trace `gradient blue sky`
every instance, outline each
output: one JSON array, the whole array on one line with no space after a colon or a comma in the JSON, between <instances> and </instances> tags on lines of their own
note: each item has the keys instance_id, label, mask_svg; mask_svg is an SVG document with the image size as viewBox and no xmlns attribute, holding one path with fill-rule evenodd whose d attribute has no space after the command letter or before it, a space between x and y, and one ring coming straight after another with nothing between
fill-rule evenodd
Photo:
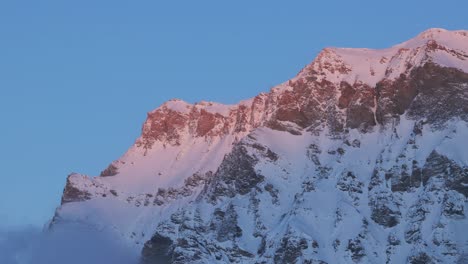
<instances>
[{"instance_id":1,"label":"gradient blue sky","mask_svg":"<svg viewBox=\"0 0 468 264\"><path fill-rule=\"evenodd\" d=\"M148 112L170 98L180 98L190 102L205 100L233 103L252 96L292 77L325 46L384 48L410 38L427 28L468 29L468 1L221 1L217 0L203 1L94 1L87 0L73 1L36 1L6 0L0 2L0 166L0 224L10 226L28 224L41 225L49 219L58 205L66 177L71 171L96 175L112 161L120 156L134 141Z\"/></svg>"}]
</instances>

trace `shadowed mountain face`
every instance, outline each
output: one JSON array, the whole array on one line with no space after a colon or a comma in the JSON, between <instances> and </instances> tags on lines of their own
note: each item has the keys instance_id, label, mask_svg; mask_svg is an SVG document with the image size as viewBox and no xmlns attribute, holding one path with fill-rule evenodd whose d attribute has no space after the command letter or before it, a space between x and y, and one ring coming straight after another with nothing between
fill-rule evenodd
<instances>
[{"instance_id":1,"label":"shadowed mountain face","mask_svg":"<svg viewBox=\"0 0 468 264\"><path fill-rule=\"evenodd\" d=\"M295 77L265 93L231 106L210 102L191 104L178 100L171 100L149 113L140 136L124 156L114 162L98 177L73 174L68 177L61 204L52 222L52 227L72 221L82 222L100 230L108 230L116 233L135 250L140 252L144 263L380 263L465 263L468 259L468 248L466 211L468 188L468 32L431 29L408 41L385 50L326 48Z\"/></svg>"}]
</instances>

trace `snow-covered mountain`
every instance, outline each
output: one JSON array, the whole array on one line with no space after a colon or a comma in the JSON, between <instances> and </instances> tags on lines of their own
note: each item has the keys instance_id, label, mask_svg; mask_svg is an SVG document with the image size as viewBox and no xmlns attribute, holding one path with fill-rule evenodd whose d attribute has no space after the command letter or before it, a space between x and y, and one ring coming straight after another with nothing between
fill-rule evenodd
<instances>
[{"instance_id":1,"label":"snow-covered mountain","mask_svg":"<svg viewBox=\"0 0 468 264\"><path fill-rule=\"evenodd\" d=\"M149 113L141 135L127 152L95 178L75 173L68 177L61 204L52 221L51 227L67 222L83 222L99 230L112 230L137 251L141 251L143 263L463 263L468 263L468 222L466 215L468 188L468 30L450 31L442 29L429 29L410 40L390 48L381 50L338 48L326 48L294 78L262 94L234 105L226 105L210 102L190 104L180 100L171 100Z\"/></svg>"}]
</instances>

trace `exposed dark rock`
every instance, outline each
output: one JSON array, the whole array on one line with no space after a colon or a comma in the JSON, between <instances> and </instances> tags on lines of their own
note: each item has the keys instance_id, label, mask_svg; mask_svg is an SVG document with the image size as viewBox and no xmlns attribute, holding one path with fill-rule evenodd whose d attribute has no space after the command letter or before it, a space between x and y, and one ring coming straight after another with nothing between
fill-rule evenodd
<instances>
[{"instance_id":1,"label":"exposed dark rock","mask_svg":"<svg viewBox=\"0 0 468 264\"><path fill-rule=\"evenodd\" d=\"M118 174L118 169L115 165L111 163L107 168L100 173L100 175L101 177L114 176Z\"/></svg>"},{"instance_id":2,"label":"exposed dark rock","mask_svg":"<svg viewBox=\"0 0 468 264\"><path fill-rule=\"evenodd\" d=\"M467 120L468 114L467 97L468 89L463 89L463 85L468 82L468 74L453 68L442 67L433 63L429 62L420 67L416 67L408 75L403 75L394 81L384 80L376 84L377 98L377 111L376 116L379 123L388 123L392 118L400 115L408 111L409 116L416 120L426 119L429 124L441 125L451 118L458 117ZM416 134L420 133L421 129L415 129Z\"/></svg>"},{"instance_id":3,"label":"exposed dark rock","mask_svg":"<svg viewBox=\"0 0 468 264\"><path fill-rule=\"evenodd\" d=\"M216 231L217 234L216 239L220 242L224 242L229 240L232 241L237 238L242 236L242 229L238 226L237 219L237 214L235 209L232 203L225 212L218 211L218 214L215 213L215 218L213 219L212 226Z\"/></svg>"},{"instance_id":4,"label":"exposed dark rock","mask_svg":"<svg viewBox=\"0 0 468 264\"><path fill-rule=\"evenodd\" d=\"M216 124L216 114L213 114L208 112L204 110L201 110L200 113L197 124L196 133L196 135L201 137L205 136L213 129ZM222 116L218 114L218 118L222 118Z\"/></svg>"},{"instance_id":5,"label":"exposed dark rock","mask_svg":"<svg viewBox=\"0 0 468 264\"><path fill-rule=\"evenodd\" d=\"M345 150L344 149L340 147L341 148L339 148L336 150L339 155L344 155L345 154Z\"/></svg>"},{"instance_id":6,"label":"exposed dark rock","mask_svg":"<svg viewBox=\"0 0 468 264\"><path fill-rule=\"evenodd\" d=\"M448 191L444 196L443 205L443 214L449 217L454 218L464 218L465 216L464 210L465 198L460 194L456 192L452 191Z\"/></svg>"},{"instance_id":7,"label":"exposed dark rock","mask_svg":"<svg viewBox=\"0 0 468 264\"><path fill-rule=\"evenodd\" d=\"M205 183L212 177L213 173L209 171L204 174L196 173L189 177L184 180L184 185L179 188L174 188L170 187L166 189L164 188L159 188L155 196L153 201L153 205L157 205L160 206L167 202L189 196L193 194L195 189L201 187L205 186ZM149 202L149 198L152 198L154 196L151 194L147 194L145 199Z\"/></svg>"},{"instance_id":8,"label":"exposed dark rock","mask_svg":"<svg viewBox=\"0 0 468 264\"><path fill-rule=\"evenodd\" d=\"M281 108L277 111L276 116L276 118L280 121L287 121L295 123L301 127L304 128L308 127L311 124L307 117L301 109L296 108L291 109Z\"/></svg>"},{"instance_id":9,"label":"exposed dark rock","mask_svg":"<svg viewBox=\"0 0 468 264\"><path fill-rule=\"evenodd\" d=\"M337 239L335 239L332 244L333 248L334 248L335 252L337 251L339 246L341 245L341 241Z\"/></svg>"},{"instance_id":10,"label":"exposed dark rock","mask_svg":"<svg viewBox=\"0 0 468 264\"><path fill-rule=\"evenodd\" d=\"M267 122L266 126L274 130L283 131L288 132L293 135L302 135L302 133L296 128L282 122L275 120L271 120L273 121Z\"/></svg>"},{"instance_id":11,"label":"exposed dark rock","mask_svg":"<svg viewBox=\"0 0 468 264\"><path fill-rule=\"evenodd\" d=\"M278 156L277 154L270 149L260 144L256 143L255 143L251 146L255 149L258 150L258 151L261 155L262 156L267 158L272 161L277 161L279 157Z\"/></svg>"},{"instance_id":12,"label":"exposed dark rock","mask_svg":"<svg viewBox=\"0 0 468 264\"><path fill-rule=\"evenodd\" d=\"M352 147L359 148L361 146L361 142L357 139L354 139L351 144Z\"/></svg>"},{"instance_id":13,"label":"exposed dark rock","mask_svg":"<svg viewBox=\"0 0 468 264\"><path fill-rule=\"evenodd\" d=\"M468 83L468 74L454 68L446 68L433 63L427 63L422 67L417 68L411 73L412 84L417 91L418 95L412 103L408 110L409 116L416 120L425 119L427 123L438 126L443 124L450 119L455 117L459 117L464 120L468 120L468 89L466 89L466 83Z\"/></svg>"},{"instance_id":14,"label":"exposed dark rock","mask_svg":"<svg viewBox=\"0 0 468 264\"><path fill-rule=\"evenodd\" d=\"M164 104L156 110L149 113L142 130L142 135L135 144L149 150L157 140L165 145L179 145L182 136L187 130L193 137L208 137L221 136L232 132L236 133L247 132L260 125L265 121L254 116L253 113L265 111L265 106L270 103L267 94L260 94L254 98L251 105L239 105L231 109L226 116L219 113L213 113L205 109L213 104L205 101L194 105L187 104L187 111L176 111Z\"/></svg>"},{"instance_id":15,"label":"exposed dark rock","mask_svg":"<svg viewBox=\"0 0 468 264\"><path fill-rule=\"evenodd\" d=\"M322 260L312 259L311 260L307 259L306 261L305 259L303 263L306 264L328 264L328 263Z\"/></svg>"},{"instance_id":16,"label":"exposed dark rock","mask_svg":"<svg viewBox=\"0 0 468 264\"><path fill-rule=\"evenodd\" d=\"M195 263L203 258L209 256L208 248L204 246L204 241L200 241L199 237L193 234L189 234L184 237L177 240L177 246L174 248L173 253L172 260L171 264L176 264Z\"/></svg>"},{"instance_id":17,"label":"exposed dark rock","mask_svg":"<svg viewBox=\"0 0 468 264\"><path fill-rule=\"evenodd\" d=\"M376 125L373 109L375 107L374 102L375 95L374 94L374 89L366 85L361 85L361 87L358 87L359 91L356 95L352 103L348 106L347 112L346 127L353 128L360 128L361 131L367 131L372 127Z\"/></svg>"},{"instance_id":18,"label":"exposed dark rock","mask_svg":"<svg viewBox=\"0 0 468 264\"><path fill-rule=\"evenodd\" d=\"M401 242L394 234L390 234L388 237L388 244L392 246L396 246L401 244Z\"/></svg>"},{"instance_id":19,"label":"exposed dark rock","mask_svg":"<svg viewBox=\"0 0 468 264\"><path fill-rule=\"evenodd\" d=\"M263 152L264 151L266 151L266 147L258 143L254 143L252 146L253 148Z\"/></svg>"},{"instance_id":20,"label":"exposed dark rock","mask_svg":"<svg viewBox=\"0 0 468 264\"><path fill-rule=\"evenodd\" d=\"M342 109L348 107L356 91L349 83L345 82L341 82L340 85L341 96L340 97L338 103L338 107Z\"/></svg>"},{"instance_id":21,"label":"exposed dark rock","mask_svg":"<svg viewBox=\"0 0 468 264\"><path fill-rule=\"evenodd\" d=\"M358 238L352 240L351 239L348 241L347 250L351 252L352 256L351 254L352 259L354 262L358 262L366 255L365 252L364 248L360 239Z\"/></svg>"},{"instance_id":22,"label":"exposed dark rock","mask_svg":"<svg viewBox=\"0 0 468 264\"><path fill-rule=\"evenodd\" d=\"M357 202L359 199L359 195L363 193L363 190L364 184L360 181L356 177L353 172L349 171L348 172L344 172L340 178L337 183L337 188L342 191L347 192L349 196L353 199L354 202Z\"/></svg>"},{"instance_id":23,"label":"exposed dark rock","mask_svg":"<svg viewBox=\"0 0 468 264\"><path fill-rule=\"evenodd\" d=\"M392 227L398 224L401 214L396 203L393 198L391 194L386 192L379 192L381 193L376 193L370 197L369 205L370 205L372 211L371 216L372 220L377 223L385 227Z\"/></svg>"},{"instance_id":24,"label":"exposed dark rock","mask_svg":"<svg viewBox=\"0 0 468 264\"><path fill-rule=\"evenodd\" d=\"M302 187L304 192L310 192L315 190L315 187L313 181L312 181L307 180L302 183Z\"/></svg>"},{"instance_id":25,"label":"exposed dark rock","mask_svg":"<svg viewBox=\"0 0 468 264\"><path fill-rule=\"evenodd\" d=\"M420 122L415 122L413 129L414 136L415 135L420 135L418 136L422 135L423 123L422 121L418 121Z\"/></svg>"},{"instance_id":26,"label":"exposed dark rock","mask_svg":"<svg viewBox=\"0 0 468 264\"><path fill-rule=\"evenodd\" d=\"M199 173L196 173L184 180L184 184L186 187L190 187L192 188L200 186L204 184L208 179L212 177L213 173L210 171L209 171L203 175Z\"/></svg>"},{"instance_id":27,"label":"exposed dark rock","mask_svg":"<svg viewBox=\"0 0 468 264\"><path fill-rule=\"evenodd\" d=\"M302 129L307 128L311 131L320 126L326 123L332 133L341 133L343 130L343 119L338 112L337 109L334 95L337 88L333 83L322 79L320 82L306 80L301 78L291 83L293 91L284 91L279 97L277 103L277 108L272 118L268 123L268 126L273 129L287 131L294 134L298 132ZM286 125L290 123L296 124L299 129L291 129ZM315 94L315 97L307 96L310 94Z\"/></svg>"},{"instance_id":28,"label":"exposed dark rock","mask_svg":"<svg viewBox=\"0 0 468 264\"><path fill-rule=\"evenodd\" d=\"M380 176L381 170L380 170L376 168L373 171L368 187L368 191L370 191L374 188L382 184L383 182L383 181Z\"/></svg>"},{"instance_id":29,"label":"exposed dark rock","mask_svg":"<svg viewBox=\"0 0 468 264\"><path fill-rule=\"evenodd\" d=\"M312 244L312 248L319 248L319 245L317 241L313 240Z\"/></svg>"},{"instance_id":30,"label":"exposed dark rock","mask_svg":"<svg viewBox=\"0 0 468 264\"><path fill-rule=\"evenodd\" d=\"M264 180L264 176L256 173L254 166L256 164L257 160L248 155L247 151L243 145L236 145L231 153L226 156L209 184L208 190L211 194L210 197L212 201L224 196L232 197L238 194L242 196L246 194Z\"/></svg>"},{"instance_id":31,"label":"exposed dark rock","mask_svg":"<svg viewBox=\"0 0 468 264\"><path fill-rule=\"evenodd\" d=\"M317 166L320 166L321 165L319 157L315 154L311 154L307 156L310 158L309 159Z\"/></svg>"},{"instance_id":32,"label":"exposed dark rock","mask_svg":"<svg viewBox=\"0 0 468 264\"><path fill-rule=\"evenodd\" d=\"M168 263L166 264L172 263L173 247L173 241L169 238L156 233L150 240L146 242L143 248L142 253L142 262L145 264L163 264Z\"/></svg>"},{"instance_id":33,"label":"exposed dark rock","mask_svg":"<svg viewBox=\"0 0 468 264\"><path fill-rule=\"evenodd\" d=\"M434 188L442 188L444 187L448 189L454 190L462 194L466 197L468 197L468 167L463 168L451 160L444 156L439 154L434 150L428 157L424 166L422 170L422 181L425 186L432 177L435 180L442 181L444 186L434 186Z\"/></svg>"},{"instance_id":34,"label":"exposed dark rock","mask_svg":"<svg viewBox=\"0 0 468 264\"><path fill-rule=\"evenodd\" d=\"M141 146L147 149L150 149L156 140L157 141L166 142L173 145L179 145L180 136L180 132L187 124L189 117L183 114L172 110L162 108L148 114L147 119L143 127L141 140L137 142L137 146Z\"/></svg>"},{"instance_id":35,"label":"exposed dark rock","mask_svg":"<svg viewBox=\"0 0 468 264\"><path fill-rule=\"evenodd\" d=\"M279 157L275 152L271 151L271 149L267 149L266 156L266 157L272 161L277 161Z\"/></svg>"},{"instance_id":36,"label":"exposed dark rock","mask_svg":"<svg viewBox=\"0 0 468 264\"><path fill-rule=\"evenodd\" d=\"M405 74L393 81L385 79L376 84L376 97L377 101L376 118L380 124L386 124L393 118L402 115L409 107L409 106L418 93L418 87L415 82L417 81L412 78L408 78Z\"/></svg>"},{"instance_id":37,"label":"exposed dark rock","mask_svg":"<svg viewBox=\"0 0 468 264\"><path fill-rule=\"evenodd\" d=\"M401 168L397 167L386 173L386 180L391 179L391 190L394 192L407 192L411 190L411 188L416 188L421 186L421 169L417 167L417 166L413 164L413 168L410 175L406 166L402 166Z\"/></svg>"},{"instance_id":38,"label":"exposed dark rock","mask_svg":"<svg viewBox=\"0 0 468 264\"><path fill-rule=\"evenodd\" d=\"M428 184L429 179L433 177L444 177L447 172L450 162L446 157L439 155L436 151L432 151L427 159L422 171L422 180L424 185Z\"/></svg>"},{"instance_id":39,"label":"exposed dark rock","mask_svg":"<svg viewBox=\"0 0 468 264\"><path fill-rule=\"evenodd\" d=\"M310 144L308 148L308 152L312 154L318 154L322 153L322 151L318 145L316 144Z\"/></svg>"},{"instance_id":40,"label":"exposed dark rock","mask_svg":"<svg viewBox=\"0 0 468 264\"><path fill-rule=\"evenodd\" d=\"M420 187L422 182L422 171L414 162L413 165L411 176L411 186L414 187Z\"/></svg>"},{"instance_id":41,"label":"exposed dark rock","mask_svg":"<svg viewBox=\"0 0 468 264\"><path fill-rule=\"evenodd\" d=\"M422 252L408 258L408 262L411 264L430 264L434 263L434 262L430 256L423 252Z\"/></svg>"},{"instance_id":42,"label":"exposed dark rock","mask_svg":"<svg viewBox=\"0 0 468 264\"><path fill-rule=\"evenodd\" d=\"M278 204L279 203L278 194L279 191L271 184L266 184L264 188L270 195L272 197L272 201L274 204Z\"/></svg>"},{"instance_id":43,"label":"exposed dark rock","mask_svg":"<svg viewBox=\"0 0 468 264\"><path fill-rule=\"evenodd\" d=\"M281 240L281 245L275 253L274 259L274 263L282 264L285 263L298 263L297 260L302 255L302 251L308 248L307 241L306 239L288 235L287 235Z\"/></svg>"},{"instance_id":44,"label":"exposed dark rock","mask_svg":"<svg viewBox=\"0 0 468 264\"><path fill-rule=\"evenodd\" d=\"M420 242L422 238L421 235L421 227L423 222L426 218L426 216L429 212L426 206L432 201L428 198L427 193L421 197L417 202L410 207L407 213L406 218L409 223L407 225L405 229L404 236L407 243L416 243Z\"/></svg>"},{"instance_id":45,"label":"exposed dark rock","mask_svg":"<svg viewBox=\"0 0 468 264\"><path fill-rule=\"evenodd\" d=\"M66 184L63 193L62 197L61 202L62 205L66 203L90 200L92 196L91 195L88 191L79 189L72 183L71 179L74 175L75 174L70 174L67 178Z\"/></svg>"},{"instance_id":46,"label":"exposed dark rock","mask_svg":"<svg viewBox=\"0 0 468 264\"><path fill-rule=\"evenodd\" d=\"M262 237L262 239L259 247L257 251L258 256L259 255L263 255L265 253L266 247L266 241L265 237Z\"/></svg>"}]
</instances>

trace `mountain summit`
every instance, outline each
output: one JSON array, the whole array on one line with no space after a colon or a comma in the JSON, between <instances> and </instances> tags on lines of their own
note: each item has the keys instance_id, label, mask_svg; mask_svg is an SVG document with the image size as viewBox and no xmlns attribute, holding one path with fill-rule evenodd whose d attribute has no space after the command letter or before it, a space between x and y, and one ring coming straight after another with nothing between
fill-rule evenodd
<instances>
[{"instance_id":1,"label":"mountain summit","mask_svg":"<svg viewBox=\"0 0 468 264\"><path fill-rule=\"evenodd\" d=\"M135 143L122 157L111 164L96 178L74 173L68 176L61 203L51 223L51 228L71 221L85 223L93 228L115 232L134 249L140 251L143 263L463 263L468 263L468 221L466 217L468 184L468 30L429 29L410 40L387 49L326 48L294 78L257 96L234 105L205 102L192 104L176 99L167 102L148 114L140 136Z\"/></svg>"}]
</instances>

